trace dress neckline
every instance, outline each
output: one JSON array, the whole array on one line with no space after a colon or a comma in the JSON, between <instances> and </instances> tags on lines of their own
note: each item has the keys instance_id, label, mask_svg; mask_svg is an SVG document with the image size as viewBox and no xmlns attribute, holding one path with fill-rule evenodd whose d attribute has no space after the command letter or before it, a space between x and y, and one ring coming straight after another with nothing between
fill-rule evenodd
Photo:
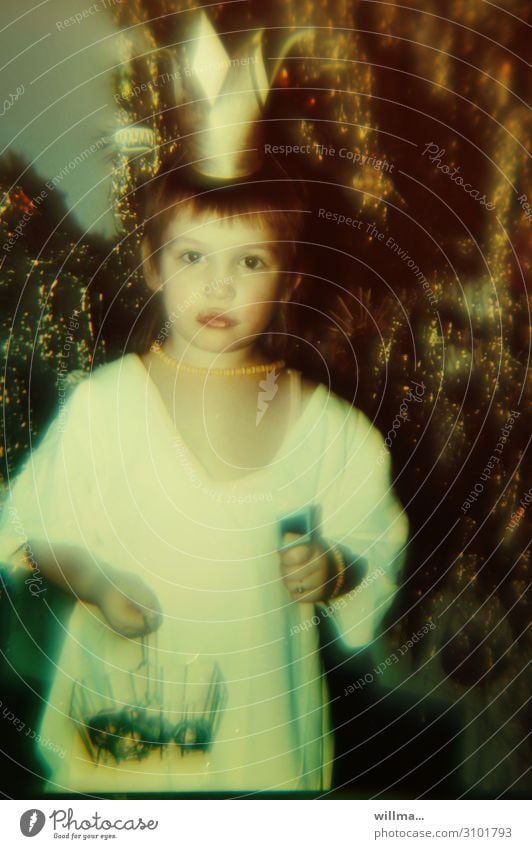
<instances>
[{"instance_id":1,"label":"dress neckline","mask_svg":"<svg viewBox=\"0 0 532 849\"><path fill-rule=\"evenodd\" d=\"M213 477L196 454L189 447L171 416L157 386L148 369L138 354L132 352L131 356L144 375L146 391L152 395L156 404L161 409L161 419L170 433L174 442L178 441L188 456L190 462L195 468L196 473L209 485L221 488L232 488L266 474L277 465L297 436L324 388L321 384L317 384L311 396L302 411L294 418L292 410L289 423L277 451L267 464L234 478L224 479ZM299 381L301 374L296 371ZM290 372L296 372L292 369L286 370ZM290 391L293 392L293 384Z\"/></svg>"}]
</instances>

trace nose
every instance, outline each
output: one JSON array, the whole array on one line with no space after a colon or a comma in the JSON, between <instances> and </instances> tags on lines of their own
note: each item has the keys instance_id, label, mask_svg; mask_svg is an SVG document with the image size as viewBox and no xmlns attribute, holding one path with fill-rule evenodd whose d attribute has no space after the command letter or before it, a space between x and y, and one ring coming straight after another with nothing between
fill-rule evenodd
<instances>
[{"instance_id":1,"label":"nose","mask_svg":"<svg viewBox=\"0 0 532 849\"><path fill-rule=\"evenodd\" d=\"M226 263L219 262L215 265L213 278L205 285L205 293L210 299L225 301L233 299L235 295L235 285L234 276L230 273Z\"/></svg>"}]
</instances>

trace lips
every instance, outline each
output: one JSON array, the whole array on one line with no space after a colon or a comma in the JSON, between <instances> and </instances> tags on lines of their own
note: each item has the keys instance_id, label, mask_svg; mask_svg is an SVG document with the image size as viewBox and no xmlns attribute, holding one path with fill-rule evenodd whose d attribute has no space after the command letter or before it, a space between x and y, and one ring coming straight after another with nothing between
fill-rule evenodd
<instances>
[{"instance_id":1,"label":"lips","mask_svg":"<svg viewBox=\"0 0 532 849\"><path fill-rule=\"evenodd\" d=\"M237 322L226 314L214 312L200 313L197 319L200 324L211 327L221 329L226 329L237 324Z\"/></svg>"}]
</instances>

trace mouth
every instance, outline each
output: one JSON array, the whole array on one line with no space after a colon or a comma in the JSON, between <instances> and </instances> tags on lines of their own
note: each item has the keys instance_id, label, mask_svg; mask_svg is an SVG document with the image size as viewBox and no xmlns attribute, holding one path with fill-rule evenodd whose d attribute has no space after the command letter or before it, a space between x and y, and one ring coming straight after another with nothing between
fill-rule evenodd
<instances>
[{"instance_id":1,"label":"mouth","mask_svg":"<svg viewBox=\"0 0 532 849\"><path fill-rule=\"evenodd\" d=\"M205 326L221 329L226 329L235 326L238 322L225 314L213 312L206 313L202 313L198 315L197 320L199 323Z\"/></svg>"}]
</instances>

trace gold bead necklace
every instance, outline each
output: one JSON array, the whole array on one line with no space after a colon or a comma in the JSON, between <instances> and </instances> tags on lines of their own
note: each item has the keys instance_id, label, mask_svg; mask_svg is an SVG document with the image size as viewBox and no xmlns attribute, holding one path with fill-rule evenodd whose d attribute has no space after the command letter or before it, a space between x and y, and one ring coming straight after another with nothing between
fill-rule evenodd
<instances>
[{"instance_id":1,"label":"gold bead necklace","mask_svg":"<svg viewBox=\"0 0 532 849\"><path fill-rule=\"evenodd\" d=\"M190 374L200 374L212 376L238 376L254 374L259 374L283 368L286 362L282 359L269 363L251 366L231 368L214 368L189 366L164 352L158 345L152 345L150 351L155 354L167 365L182 372Z\"/></svg>"}]
</instances>

